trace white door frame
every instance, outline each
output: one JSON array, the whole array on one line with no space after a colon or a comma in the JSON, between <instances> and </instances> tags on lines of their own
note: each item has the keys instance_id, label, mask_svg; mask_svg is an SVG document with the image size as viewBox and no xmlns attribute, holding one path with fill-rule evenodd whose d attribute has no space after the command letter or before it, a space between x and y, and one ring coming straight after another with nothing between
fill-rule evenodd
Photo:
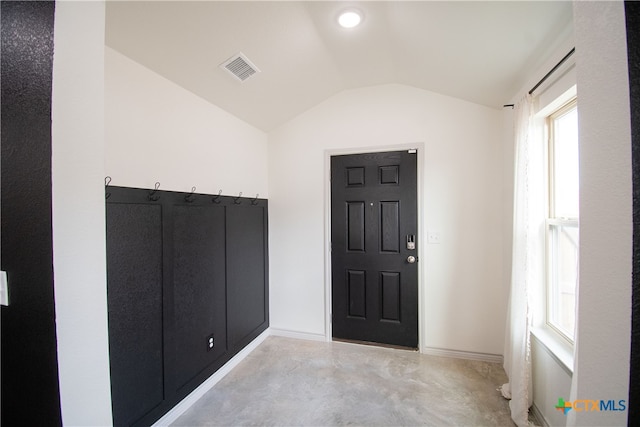
<instances>
[{"instance_id":1,"label":"white door frame","mask_svg":"<svg viewBox=\"0 0 640 427\"><path fill-rule=\"evenodd\" d=\"M424 199L423 194L425 142L418 142L406 144L368 147L357 147L341 149L328 149L324 151L324 235L324 263L325 269L324 273L325 289L325 341L332 341L332 328L331 315L332 303L331 280L331 178L330 168L332 156L339 155L364 154L368 153L398 151L413 149L417 149L417 190L418 240L417 244L419 256L424 259L418 263L418 343L419 351L423 352L424 334L423 322L425 318L423 298L424 277L425 265L424 258L426 237L424 211Z\"/></svg>"}]
</instances>

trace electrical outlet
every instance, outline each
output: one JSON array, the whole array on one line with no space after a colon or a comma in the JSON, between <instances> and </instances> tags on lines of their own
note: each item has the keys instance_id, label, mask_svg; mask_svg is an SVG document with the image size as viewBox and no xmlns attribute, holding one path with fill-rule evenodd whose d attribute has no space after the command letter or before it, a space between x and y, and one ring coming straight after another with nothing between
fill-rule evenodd
<instances>
[{"instance_id":1,"label":"electrical outlet","mask_svg":"<svg viewBox=\"0 0 640 427\"><path fill-rule=\"evenodd\" d=\"M211 335L207 337L207 351L211 351L214 347L214 337L215 336Z\"/></svg>"}]
</instances>

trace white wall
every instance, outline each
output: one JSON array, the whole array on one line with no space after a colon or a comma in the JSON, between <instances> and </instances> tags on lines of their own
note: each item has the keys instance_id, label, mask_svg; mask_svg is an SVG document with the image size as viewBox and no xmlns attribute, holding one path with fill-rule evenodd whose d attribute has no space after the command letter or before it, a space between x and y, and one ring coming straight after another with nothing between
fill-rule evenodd
<instances>
[{"instance_id":1,"label":"white wall","mask_svg":"<svg viewBox=\"0 0 640 427\"><path fill-rule=\"evenodd\" d=\"M532 363L533 401L537 412L538 417L544 419L544 425L557 426L564 426L567 420L566 415L562 412L557 410L555 407L560 397L569 400L569 395L571 388L571 371L565 367L559 359L540 341L534 336L531 340L531 353Z\"/></svg>"},{"instance_id":2,"label":"white wall","mask_svg":"<svg viewBox=\"0 0 640 427\"><path fill-rule=\"evenodd\" d=\"M423 143L420 161L424 167L420 188L423 208L420 261L422 306L421 347L502 355L506 306L508 290L503 271L503 226L504 214L502 178L503 170L503 127L501 111L402 85L385 85L342 92L299 116L269 134L270 253L271 265L271 325L275 328L311 334L325 334L325 191L329 182L325 172L325 150L357 149L364 151L402 144ZM442 245L426 245L425 229L441 231Z\"/></svg>"},{"instance_id":3,"label":"white wall","mask_svg":"<svg viewBox=\"0 0 640 427\"><path fill-rule=\"evenodd\" d=\"M53 237L55 305L61 406L63 425L108 425L112 424L108 348L106 289L104 201L104 127L103 106L104 2L56 2L55 14L52 120Z\"/></svg>"},{"instance_id":4,"label":"white wall","mask_svg":"<svg viewBox=\"0 0 640 427\"><path fill-rule=\"evenodd\" d=\"M106 174L112 177L112 185L146 188L152 188L157 180L161 183L161 189L176 191L191 191L192 186L196 186L196 192L215 194L221 189L225 195L238 195L267 197L267 134L255 128L135 62L107 46L105 52L105 128L106 141L105 156Z\"/></svg>"},{"instance_id":5,"label":"white wall","mask_svg":"<svg viewBox=\"0 0 640 427\"><path fill-rule=\"evenodd\" d=\"M503 122L503 156L502 193L503 224L502 228L503 234L503 253L502 257L503 267L503 277L506 285L507 301L509 297L511 280L512 267L513 231L513 215L514 185L515 161L514 124L515 113L513 108L503 108L502 114ZM505 315L505 325L507 320Z\"/></svg>"},{"instance_id":6,"label":"white wall","mask_svg":"<svg viewBox=\"0 0 640 427\"><path fill-rule=\"evenodd\" d=\"M578 299L579 313L577 328L577 356L572 399L628 399L631 307L632 231L632 184L629 94L624 7L623 2L587 2L575 1L574 12L579 100L580 168L581 179L580 208L580 286ZM578 425L627 425L627 412L571 412L569 422Z\"/></svg>"}]
</instances>

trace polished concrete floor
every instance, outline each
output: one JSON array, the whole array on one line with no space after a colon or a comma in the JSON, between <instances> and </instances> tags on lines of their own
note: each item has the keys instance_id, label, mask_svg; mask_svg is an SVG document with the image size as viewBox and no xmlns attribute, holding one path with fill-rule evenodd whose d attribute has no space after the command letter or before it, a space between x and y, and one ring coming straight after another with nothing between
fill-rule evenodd
<instances>
[{"instance_id":1,"label":"polished concrete floor","mask_svg":"<svg viewBox=\"0 0 640 427\"><path fill-rule=\"evenodd\" d=\"M497 390L507 379L500 364L424 355L416 352L336 342L331 343L299 340L279 337L269 337L230 373L208 392L175 422L173 426L208 426L212 425L235 426L340 426L349 425L372 426L513 426L509 414L508 403Z\"/></svg>"}]
</instances>

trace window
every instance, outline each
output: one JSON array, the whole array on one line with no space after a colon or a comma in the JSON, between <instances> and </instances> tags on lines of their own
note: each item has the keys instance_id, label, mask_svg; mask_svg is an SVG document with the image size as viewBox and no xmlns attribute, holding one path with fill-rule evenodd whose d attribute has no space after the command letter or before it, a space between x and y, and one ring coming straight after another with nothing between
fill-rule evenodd
<instances>
[{"instance_id":1,"label":"window","mask_svg":"<svg viewBox=\"0 0 640 427\"><path fill-rule=\"evenodd\" d=\"M576 311L576 292L578 285L579 223L579 171L577 103L574 99L547 117L548 143L548 215L546 221L546 290L547 296L546 321L549 326L572 343L574 338Z\"/></svg>"}]
</instances>

